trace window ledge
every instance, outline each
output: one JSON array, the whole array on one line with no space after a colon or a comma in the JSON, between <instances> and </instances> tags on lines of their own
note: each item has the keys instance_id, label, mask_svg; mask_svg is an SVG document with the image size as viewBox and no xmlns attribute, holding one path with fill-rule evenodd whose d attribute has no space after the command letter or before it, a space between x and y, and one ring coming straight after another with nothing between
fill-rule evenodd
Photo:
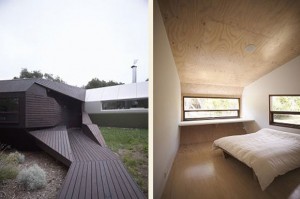
<instances>
[{"instance_id":1,"label":"window ledge","mask_svg":"<svg viewBox=\"0 0 300 199\"><path fill-rule=\"evenodd\" d=\"M104 110L99 111L101 112L93 113L92 112L89 114L104 114L119 113L148 113L148 109L144 108L138 109L139 108L135 108L133 109L120 109Z\"/></svg>"},{"instance_id":2,"label":"window ledge","mask_svg":"<svg viewBox=\"0 0 300 199\"><path fill-rule=\"evenodd\" d=\"M231 123L247 122L251 122L255 120L251 119L241 118L236 118L234 119L220 119L208 120L204 120L198 121L200 120L194 121L183 121L179 122L179 126L190 126L203 125L214 124Z\"/></svg>"}]
</instances>

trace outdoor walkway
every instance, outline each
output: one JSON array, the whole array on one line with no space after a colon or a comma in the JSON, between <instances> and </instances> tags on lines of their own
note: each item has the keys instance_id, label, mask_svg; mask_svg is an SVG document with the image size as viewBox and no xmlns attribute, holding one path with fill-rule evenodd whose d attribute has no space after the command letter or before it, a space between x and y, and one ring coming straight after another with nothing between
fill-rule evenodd
<instances>
[{"instance_id":1,"label":"outdoor walkway","mask_svg":"<svg viewBox=\"0 0 300 199\"><path fill-rule=\"evenodd\" d=\"M65 199L106 198L145 198L145 197L137 185L132 179L120 160L110 149L103 147L97 142L93 140L84 134L81 129L70 129L66 130L64 126L57 128L30 132L36 139L39 145L47 145L42 148L57 158L58 154L71 162L71 165L58 196L59 199ZM54 150L57 153L53 153Z\"/></svg>"},{"instance_id":2,"label":"outdoor walkway","mask_svg":"<svg viewBox=\"0 0 300 199\"><path fill-rule=\"evenodd\" d=\"M70 146L67 130L65 126L58 126L58 127L40 130L28 132L35 137L37 141L37 145L54 157L69 167L74 159L71 147Z\"/></svg>"}]
</instances>

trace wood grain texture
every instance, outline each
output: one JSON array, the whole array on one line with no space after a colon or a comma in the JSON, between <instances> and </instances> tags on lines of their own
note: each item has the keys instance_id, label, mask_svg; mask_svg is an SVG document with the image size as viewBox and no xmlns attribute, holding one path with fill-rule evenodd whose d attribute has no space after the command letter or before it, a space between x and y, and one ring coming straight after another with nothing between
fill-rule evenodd
<instances>
[{"instance_id":1,"label":"wood grain texture","mask_svg":"<svg viewBox=\"0 0 300 199\"><path fill-rule=\"evenodd\" d=\"M26 92L25 97L26 95L26 113L25 117L26 125L27 128L40 127L49 127L54 126L58 124L62 121L62 109L61 107L54 98L46 96L39 95L33 94L35 93Z\"/></svg>"},{"instance_id":2,"label":"wood grain texture","mask_svg":"<svg viewBox=\"0 0 300 199\"><path fill-rule=\"evenodd\" d=\"M218 85L238 87L243 87L299 55L300 55L300 37L298 36L300 32L300 1L294 0L287 1L283 0L246 0L242 1L224 0L191 0L187 1L181 0L174 1L168 0L158 0L170 44L181 82L182 83L199 84ZM249 44L255 44L257 48L253 53L248 53L243 49Z\"/></svg>"},{"instance_id":3,"label":"wood grain texture","mask_svg":"<svg viewBox=\"0 0 300 199\"><path fill-rule=\"evenodd\" d=\"M216 198L229 199L236 198L251 199L255 198L266 199L284 199L282 198L296 199L300 198L300 168L296 169L276 178L272 183L265 191L261 191L260 187L257 181L253 179L252 170L244 164L234 158L223 159L222 150L212 151L212 142L207 142L205 143L190 145L184 145L180 146L164 190L162 198L164 199L199 198L212 199Z\"/></svg>"},{"instance_id":4,"label":"wood grain texture","mask_svg":"<svg viewBox=\"0 0 300 199\"><path fill-rule=\"evenodd\" d=\"M180 127L180 144L182 145L193 144L197 144L205 142L212 141L211 142L219 138L232 135L236 135L245 134L246 132L243 127L244 127L243 123L231 123L229 124L214 124L210 125L188 126L184 126Z\"/></svg>"},{"instance_id":5,"label":"wood grain texture","mask_svg":"<svg viewBox=\"0 0 300 199\"><path fill-rule=\"evenodd\" d=\"M181 84L181 91L182 95L189 96L201 95L205 94L211 96L217 96L215 95L222 96L232 96L232 95L240 97L241 96L243 91L243 87L242 87L222 86L218 85L198 84L182 83Z\"/></svg>"},{"instance_id":6,"label":"wood grain texture","mask_svg":"<svg viewBox=\"0 0 300 199\"><path fill-rule=\"evenodd\" d=\"M71 165L58 196L58 198L67 199L76 198L80 199L101 198L130 198L134 199L141 198L145 198L143 194L139 188L125 168L118 156L116 155L106 147L102 147L84 134L80 128L73 128L68 130L68 134L72 151L74 156L74 160Z\"/></svg>"},{"instance_id":7,"label":"wood grain texture","mask_svg":"<svg viewBox=\"0 0 300 199\"><path fill-rule=\"evenodd\" d=\"M74 158L72 150L70 144L67 130L65 126L57 126L57 127L39 130L29 132L29 134L33 136L35 138L36 144L48 153L63 163L67 166L70 166Z\"/></svg>"}]
</instances>

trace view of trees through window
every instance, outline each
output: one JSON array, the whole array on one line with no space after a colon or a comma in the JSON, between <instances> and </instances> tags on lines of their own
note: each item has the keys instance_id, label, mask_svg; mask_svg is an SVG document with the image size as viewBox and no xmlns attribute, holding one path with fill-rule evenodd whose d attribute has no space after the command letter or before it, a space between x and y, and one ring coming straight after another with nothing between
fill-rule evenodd
<instances>
[{"instance_id":1,"label":"view of trees through window","mask_svg":"<svg viewBox=\"0 0 300 199\"><path fill-rule=\"evenodd\" d=\"M137 99L135 100L121 100L107 101L103 101L102 104L102 109L105 110L125 109L142 108L148 108L148 99Z\"/></svg>"},{"instance_id":2,"label":"view of trees through window","mask_svg":"<svg viewBox=\"0 0 300 199\"><path fill-rule=\"evenodd\" d=\"M278 123L296 125L300 125L300 96L270 96L270 106L271 110L270 111L271 115L270 122L273 123Z\"/></svg>"},{"instance_id":3,"label":"view of trees through window","mask_svg":"<svg viewBox=\"0 0 300 199\"><path fill-rule=\"evenodd\" d=\"M239 99L237 98L215 98L193 97L184 97L184 118L185 120L196 119L205 119L222 118L235 117L239 117Z\"/></svg>"}]
</instances>

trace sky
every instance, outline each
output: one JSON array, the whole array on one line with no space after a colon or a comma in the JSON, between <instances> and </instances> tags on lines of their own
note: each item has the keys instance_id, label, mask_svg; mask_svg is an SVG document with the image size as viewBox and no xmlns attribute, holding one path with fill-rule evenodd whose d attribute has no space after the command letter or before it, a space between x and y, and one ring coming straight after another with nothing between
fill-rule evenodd
<instances>
[{"instance_id":1,"label":"sky","mask_svg":"<svg viewBox=\"0 0 300 199\"><path fill-rule=\"evenodd\" d=\"M10 79L19 75L22 68L26 68L30 71L35 70L39 70L43 73L48 73L60 76L65 82L71 85L80 86L86 85L92 78L96 78L107 81L111 80L119 82L128 83L132 83L132 72L131 67L135 59L138 59L137 66L137 82L145 81L148 77L149 59L148 0L34 0L0 0L0 80Z\"/></svg>"}]
</instances>

